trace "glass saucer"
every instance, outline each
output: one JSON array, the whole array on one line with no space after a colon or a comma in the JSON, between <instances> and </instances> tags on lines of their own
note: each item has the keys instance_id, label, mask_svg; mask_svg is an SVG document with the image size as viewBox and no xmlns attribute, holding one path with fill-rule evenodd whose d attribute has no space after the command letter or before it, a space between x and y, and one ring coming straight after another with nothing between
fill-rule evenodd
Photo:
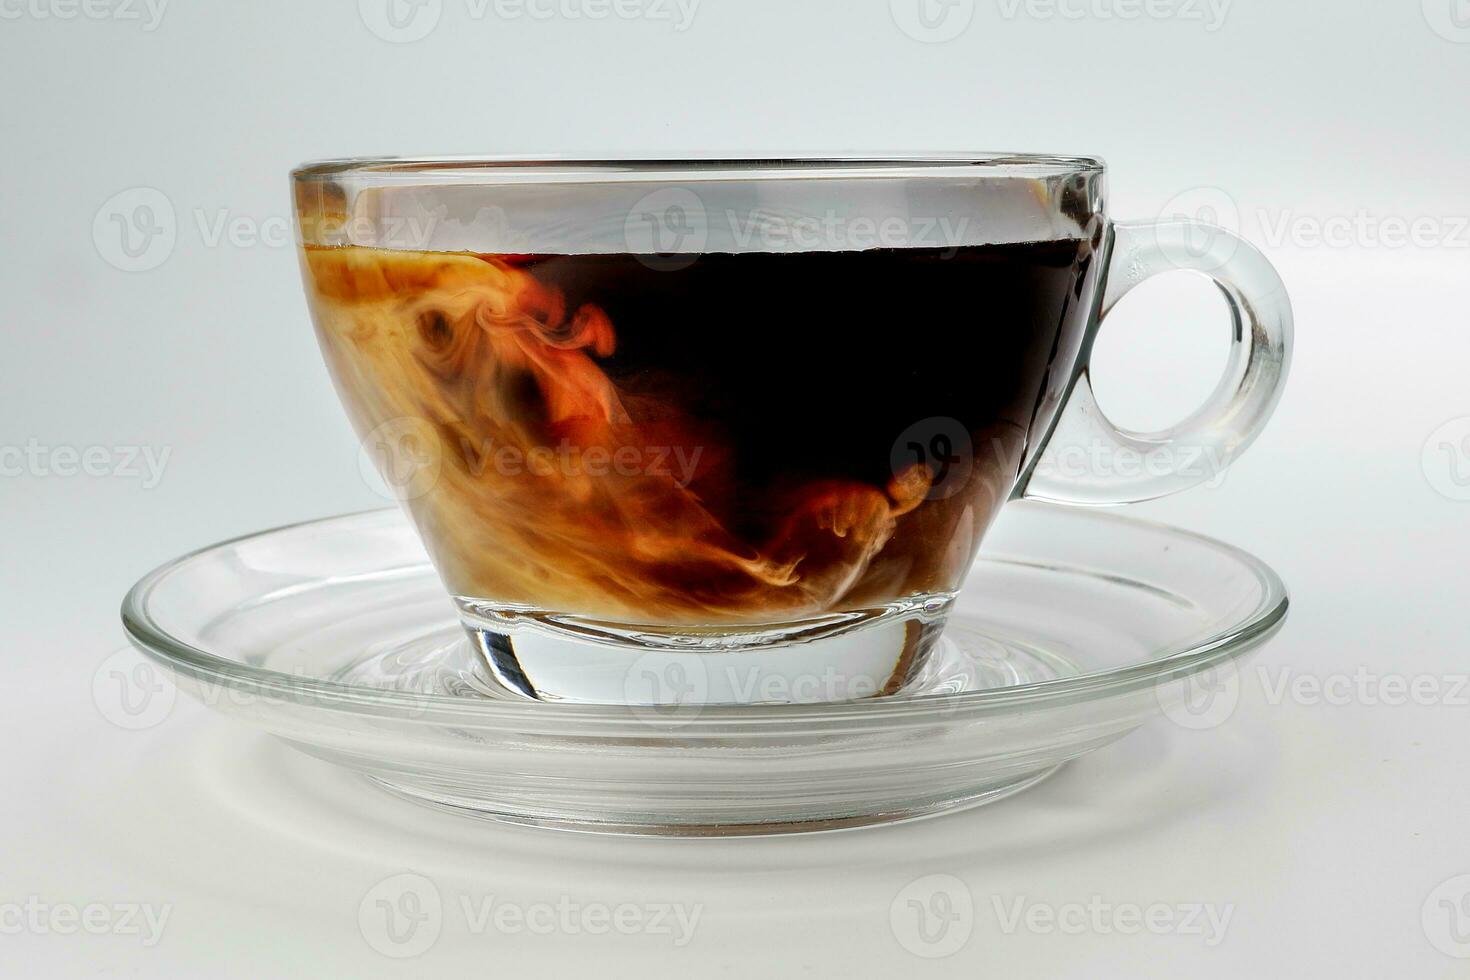
<instances>
[{"instance_id":1,"label":"glass saucer","mask_svg":"<svg viewBox=\"0 0 1470 980\"><path fill-rule=\"evenodd\" d=\"M1022 502L1006 508L961 592L935 658L905 689L891 696L835 703L633 706L536 702L500 685L479 660L410 526L395 510L348 515L269 531L204 549L149 573L123 602L123 622L134 644L173 674L181 687L214 708L272 733L311 755L348 767L411 799L523 824L605 832L710 836L834 829L915 818L994 800L1034 784L1063 763L1120 737L1161 712L1191 711L1201 683L1272 636L1286 616L1286 589L1270 567L1238 549L1177 529L1090 510Z\"/></svg>"}]
</instances>

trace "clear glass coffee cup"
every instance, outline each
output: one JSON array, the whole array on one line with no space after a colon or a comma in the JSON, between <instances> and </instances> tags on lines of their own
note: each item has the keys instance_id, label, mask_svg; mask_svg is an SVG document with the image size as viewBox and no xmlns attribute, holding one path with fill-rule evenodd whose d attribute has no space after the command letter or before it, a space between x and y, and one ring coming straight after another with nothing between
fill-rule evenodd
<instances>
[{"instance_id":1,"label":"clear glass coffee cup","mask_svg":"<svg viewBox=\"0 0 1470 980\"><path fill-rule=\"evenodd\" d=\"M306 291L325 359L362 444L411 517L488 671L509 688L539 699L646 705L834 701L894 694L925 665L986 531L1007 501L1026 498L1082 505L1120 504L1169 494L1217 477L1258 435L1279 396L1289 360L1292 315L1282 282L1258 251L1223 229L1195 222L1114 223L1106 216L1104 164L1091 158L979 154L915 159L685 161L349 160L306 165L292 173ZM1110 424L1093 397L1088 365L1095 334L1119 298L1150 276L1182 268L1209 276L1228 299L1233 343L1225 374L1205 404L1167 432L1128 432Z\"/></svg>"}]
</instances>

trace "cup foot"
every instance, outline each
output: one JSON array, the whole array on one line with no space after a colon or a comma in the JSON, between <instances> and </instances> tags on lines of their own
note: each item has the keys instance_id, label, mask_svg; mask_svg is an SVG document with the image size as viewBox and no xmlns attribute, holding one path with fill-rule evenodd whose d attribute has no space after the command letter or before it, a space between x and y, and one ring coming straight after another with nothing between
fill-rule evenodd
<instances>
[{"instance_id":1,"label":"cup foot","mask_svg":"<svg viewBox=\"0 0 1470 980\"><path fill-rule=\"evenodd\" d=\"M536 700L645 706L794 703L805 704L856 700L897 692L923 668L941 632L953 598L947 595L920 595L877 609L849 611L794 622L735 627L644 627L592 621L579 617L495 606L476 600L458 598L462 621L485 666L500 685Z\"/></svg>"},{"instance_id":2,"label":"cup foot","mask_svg":"<svg viewBox=\"0 0 1470 980\"><path fill-rule=\"evenodd\" d=\"M490 661L484 654L477 639L467 635L461 624L442 626L377 647L368 654L351 660L331 675L334 681L375 690L491 701L523 701L535 697L514 684L513 661ZM900 699L930 697L1041 683L1081 672L1079 667L1053 651L1004 639L961 612L946 619L942 633L926 657L890 697Z\"/></svg>"}]
</instances>

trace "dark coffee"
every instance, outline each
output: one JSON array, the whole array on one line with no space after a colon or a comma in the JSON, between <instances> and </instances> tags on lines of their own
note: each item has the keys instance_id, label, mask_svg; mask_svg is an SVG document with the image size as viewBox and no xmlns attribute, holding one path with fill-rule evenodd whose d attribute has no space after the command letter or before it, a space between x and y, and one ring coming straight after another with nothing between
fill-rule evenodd
<instances>
[{"instance_id":1,"label":"dark coffee","mask_svg":"<svg viewBox=\"0 0 1470 980\"><path fill-rule=\"evenodd\" d=\"M1068 240L941 249L702 255L688 263L628 255L485 256L311 247L306 254L314 310L334 375L361 434L414 435L432 450L433 477L408 502L453 593L495 603L644 623L765 622L952 591L1064 394L1091 309L1096 254L1092 242Z\"/></svg>"}]
</instances>

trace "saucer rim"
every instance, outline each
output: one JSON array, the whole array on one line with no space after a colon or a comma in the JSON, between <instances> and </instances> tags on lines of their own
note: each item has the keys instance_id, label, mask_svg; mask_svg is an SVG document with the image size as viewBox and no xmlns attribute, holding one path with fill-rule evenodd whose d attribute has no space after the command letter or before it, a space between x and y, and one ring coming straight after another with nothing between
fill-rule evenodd
<instances>
[{"instance_id":1,"label":"saucer rim","mask_svg":"<svg viewBox=\"0 0 1470 980\"><path fill-rule=\"evenodd\" d=\"M757 725L768 735L791 724L810 734L813 726L928 724L937 716L955 719L1059 707L1119 695L1187 677L1254 650L1281 629L1291 604L1286 584L1268 564L1247 551L1214 538L1159 522L1080 506L1018 501L1012 508L1055 511L1127 529L1148 529L1216 551L1253 573L1263 588L1261 602L1207 639L1168 654L1121 667L1020 685L914 698L895 697L811 704L700 705L695 719L669 714L670 726L686 736L706 727L729 731ZM149 613L149 598L155 586L197 558L233 545L340 521L402 513L396 507L368 509L304 520L237 536L195 549L156 567L137 581L122 600L121 619L130 641L140 651L174 672L262 695L403 721L499 728L567 724L618 727L632 725L645 736L657 718L656 709L625 705L477 700L447 695L391 691L296 675L244 663L209 652L170 635ZM982 554L976 561L1036 567L1037 562ZM1044 566L1101 578L1095 571L1045 562Z\"/></svg>"}]
</instances>

